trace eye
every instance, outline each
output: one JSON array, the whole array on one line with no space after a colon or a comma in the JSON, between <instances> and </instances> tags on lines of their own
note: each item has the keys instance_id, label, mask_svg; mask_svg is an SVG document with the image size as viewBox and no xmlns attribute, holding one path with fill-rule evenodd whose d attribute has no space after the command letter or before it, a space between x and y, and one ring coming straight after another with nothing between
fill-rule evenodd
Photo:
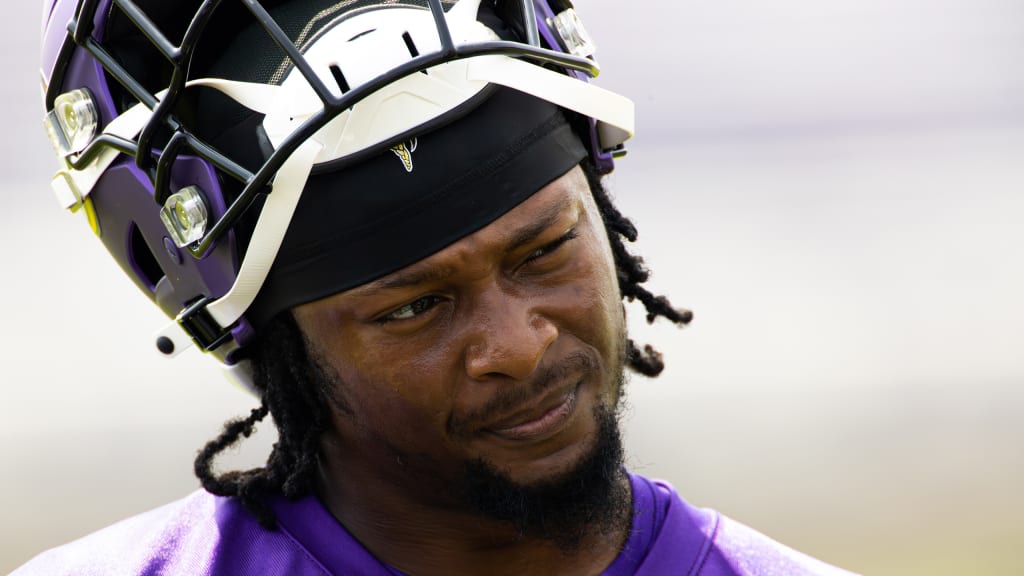
<instances>
[{"instance_id":1,"label":"eye","mask_svg":"<svg viewBox=\"0 0 1024 576\"><path fill-rule=\"evenodd\" d=\"M426 296L409 303L377 319L377 323L386 323L413 319L430 310L443 300L437 296Z\"/></svg>"},{"instance_id":2,"label":"eye","mask_svg":"<svg viewBox=\"0 0 1024 576\"><path fill-rule=\"evenodd\" d=\"M539 248L528 255L525 262L528 263L544 257L556 251L566 243L571 240L576 238L578 234L575 227L556 240Z\"/></svg>"}]
</instances>

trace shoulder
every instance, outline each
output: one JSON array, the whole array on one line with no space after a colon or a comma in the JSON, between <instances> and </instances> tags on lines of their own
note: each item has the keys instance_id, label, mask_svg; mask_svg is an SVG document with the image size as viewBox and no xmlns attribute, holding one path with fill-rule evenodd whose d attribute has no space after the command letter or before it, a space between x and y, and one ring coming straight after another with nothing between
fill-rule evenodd
<instances>
[{"instance_id":1,"label":"shoulder","mask_svg":"<svg viewBox=\"0 0 1024 576\"><path fill-rule=\"evenodd\" d=\"M264 529L235 499L216 497L204 491L198 491L185 498L120 522L68 544L44 552L14 572L11 576L54 575L129 575L148 576L236 574L256 573L265 574L315 574L323 571L304 569L296 564L305 558L302 552L286 533ZM279 560L268 563L269 558Z\"/></svg>"},{"instance_id":2,"label":"shoulder","mask_svg":"<svg viewBox=\"0 0 1024 576\"><path fill-rule=\"evenodd\" d=\"M644 564L646 575L677 573L698 576L851 576L850 572L837 568L794 550L752 529L713 510L694 507L688 503L666 482L645 480L666 510L662 526Z\"/></svg>"},{"instance_id":3,"label":"shoulder","mask_svg":"<svg viewBox=\"0 0 1024 576\"><path fill-rule=\"evenodd\" d=\"M786 546L743 524L722 515L718 515L718 522L702 570L698 573L702 576L715 576L727 574L769 576L852 576L851 573L823 562Z\"/></svg>"}]
</instances>

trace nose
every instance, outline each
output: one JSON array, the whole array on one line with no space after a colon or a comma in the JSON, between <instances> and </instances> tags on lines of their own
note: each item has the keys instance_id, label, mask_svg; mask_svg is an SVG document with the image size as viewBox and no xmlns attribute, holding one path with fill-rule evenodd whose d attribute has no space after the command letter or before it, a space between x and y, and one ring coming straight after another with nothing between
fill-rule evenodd
<instances>
[{"instance_id":1,"label":"nose","mask_svg":"<svg viewBox=\"0 0 1024 576\"><path fill-rule=\"evenodd\" d=\"M475 380L502 377L517 379L527 379L537 369L546 351L558 336L558 328L527 298L494 290L490 294L479 300L470 320L470 335L466 351L466 369L469 376Z\"/></svg>"}]
</instances>

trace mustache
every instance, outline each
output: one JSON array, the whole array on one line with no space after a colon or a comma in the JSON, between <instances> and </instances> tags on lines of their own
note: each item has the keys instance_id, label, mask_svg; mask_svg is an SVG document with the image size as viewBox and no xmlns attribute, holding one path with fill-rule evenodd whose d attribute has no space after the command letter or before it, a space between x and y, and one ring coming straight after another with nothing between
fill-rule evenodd
<instances>
[{"instance_id":1,"label":"mustache","mask_svg":"<svg viewBox=\"0 0 1024 576\"><path fill-rule=\"evenodd\" d=\"M599 363L594 353L581 350L569 354L550 365L542 366L534 379L529 383L519 386L502 388L500 392L483 406L466 414L451 417L448 425L449 431L453 436L468 436L471 430L511 412L524 405L553 387L563 383L568 378L574 376L582 376L595 372L599 369Z\"/></svg>"}]
</instances>

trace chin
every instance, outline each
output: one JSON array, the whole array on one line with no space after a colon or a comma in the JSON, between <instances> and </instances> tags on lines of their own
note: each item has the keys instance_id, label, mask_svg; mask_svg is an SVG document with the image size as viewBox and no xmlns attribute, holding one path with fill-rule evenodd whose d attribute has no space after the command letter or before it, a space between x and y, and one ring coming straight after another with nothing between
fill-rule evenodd
<instances>
[{"instance_id":1,"label":"chin","mask_svg":"<svg viewBox=\"0 0 1024 576\"><path fill-rule=\"evenodd\" d=\"M608 398L604 397L598 387L582 381L561 408L552 411L530 430L531 434L513 437L490 434L479 455L477 462L498 473L519 486L534 486L558 483L574 476L579 468L599 450L609 434L608 428L618 430L615 409L608 405Z\"/></svg>"},{"instance_id":2,"label":"chin","mask_svg":"<svg viewBox=\"0 0 1024 576\"><path fill-rule=\"evenodd\" d=\"M552 455L549 462L542 461L526 470L518 470L514 476L481 459L468 462L463 479L463 497L468 505L482 515L511 523L524 536L553 540L560 546L569 548L589 531L612 529L629 516L630 498L623 465L623 451L617 416L614 410L603 404L592 410L595 433L586 436L586 441L577 442Z\"/></svg>"},{"instance_id":3,"label":"chin","mask_svg":"<svg viewBox=\"0 0 1024 576\"><path fill-rule=\"evenodd\" d=\"M544 458L524 463L518 466L505 468L505 475L514 483L520 486L529 487L552 485L567 481L574 477L586 460L593 457L599 440L595 434L590 434L550 455ZM499 467L491 465L495 470Z\"/></svg>"}]
</instances>

